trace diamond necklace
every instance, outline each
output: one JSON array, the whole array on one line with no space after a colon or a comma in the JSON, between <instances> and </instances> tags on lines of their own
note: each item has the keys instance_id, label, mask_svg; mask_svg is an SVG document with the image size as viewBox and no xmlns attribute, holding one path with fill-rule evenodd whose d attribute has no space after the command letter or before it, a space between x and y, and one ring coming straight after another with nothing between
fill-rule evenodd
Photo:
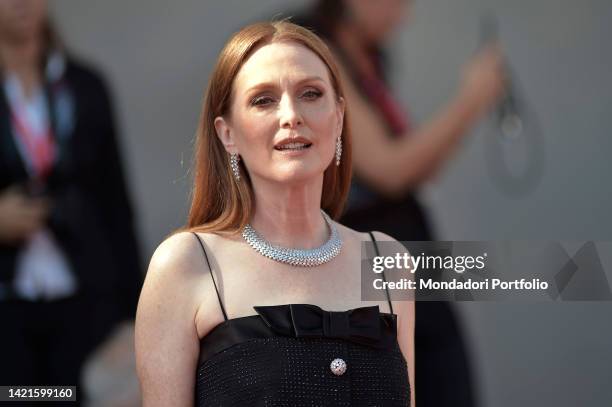
<instances>
[{"instance_id":1,"label":"diamond necklace","mask_svg":"<svg viewBox=\"0 0 612 407\"><path fill-rule=\"evenodd\" d=\"M246 242L254 249L262 255L276 261L289 264L294 266L309 267L317 266L325 263L331 260L339 254L341 249L342 243L336 228L328 215L322 209L321 212L330 230L330 237L323 245L313 249L303 249L287 248L271 244L263 238L248 223L243 230L242 235Z\"/></svg>"}]
</instances>

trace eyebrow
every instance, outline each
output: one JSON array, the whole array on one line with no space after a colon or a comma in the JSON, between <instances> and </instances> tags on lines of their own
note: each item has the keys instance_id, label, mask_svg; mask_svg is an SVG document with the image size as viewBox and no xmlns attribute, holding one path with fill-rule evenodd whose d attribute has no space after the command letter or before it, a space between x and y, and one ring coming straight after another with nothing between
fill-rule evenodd
<instances>
[{"instance_id":1,"label":"eyebrow","mask_svg":"<svg viewBox=\"0 0 612 407\"><path fill-rule=\"evenodd\" d=\"M268 89L274 87L274 82L263 82L253 86L248 89L247 89L245 93L251 93L255 91L266 89ZM296 84L296 86L298 86L306 82L317 81L324 82L325 84L325 80L321 77L319 76L310 76L299 80Z\"/></svg>"}]
</instances>

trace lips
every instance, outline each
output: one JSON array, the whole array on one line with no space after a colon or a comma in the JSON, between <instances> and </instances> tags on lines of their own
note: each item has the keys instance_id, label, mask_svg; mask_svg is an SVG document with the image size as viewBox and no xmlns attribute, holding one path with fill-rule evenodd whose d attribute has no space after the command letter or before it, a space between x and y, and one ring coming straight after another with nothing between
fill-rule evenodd
<instances>
[{"instance_id":1,"label":"lips","mask_svg":"<svg viewBox=\"0 0 612 407\"><path fill-rule=\"evenodd\" d=\"M301 150L309 148L312 144L296 143L289 143L281 146L275 146L275 149L279 151L290 150Z\"/></svg>"},{"instance_id":2,"label":"lips","mask_svg":"<svg viewBox=\"0 0 612 407\"><path fill-rule=\"evenodd\" d=\"M285 139L275 145L273 149L280 151L292 151L303 150L309 148L312 144L310 141L302 137L298 137L292 138Z\"/></svg>"}]
</instances>

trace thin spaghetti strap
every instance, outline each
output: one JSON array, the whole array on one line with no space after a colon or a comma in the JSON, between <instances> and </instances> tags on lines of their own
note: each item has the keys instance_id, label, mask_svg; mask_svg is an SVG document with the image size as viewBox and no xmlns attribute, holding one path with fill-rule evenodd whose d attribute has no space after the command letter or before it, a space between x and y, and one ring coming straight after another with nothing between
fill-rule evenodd
<instances>
[{"instance_id":1,"label":"thin spaghetti strap","mask_svg":"<svg viewBox=\"0 0 612 407\"><path fill-rule=\"evenodd\" d=\"M375 238L372 232L370 231L368 232L371 238L374 245L375 251L377 256L380 256L380 254L378 246ZM387 284L385 284L385 288L386 294L388 300L390 311L392 314L394 313L392 304L389 293ZM382 273L382 277L384 282L386 283L386 278L383 269Z\"/></svg>"},{"instance_id":2,"label":"thin spaghetti strap","mask_svg":"<svg viewBox=\"0 0 612 407\"><path fill-rule=\"evenodd\" d=\"M192 232L196 237L204 254L213 283L218 298L219 304L225 320L226 322L228 319L227 314L226 312L222 301L216 284L211 265L208 258L207 253L203 244L200 237L194 232Z\"/></svg>"}]
</instances>

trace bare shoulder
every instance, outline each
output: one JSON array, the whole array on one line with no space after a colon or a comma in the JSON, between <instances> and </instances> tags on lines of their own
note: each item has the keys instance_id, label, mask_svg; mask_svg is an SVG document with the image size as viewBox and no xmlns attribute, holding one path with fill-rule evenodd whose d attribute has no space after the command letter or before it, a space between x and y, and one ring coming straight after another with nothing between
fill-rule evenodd
<instances>
[{"instance_id":1,"label":"bare shoulder","mask_svg":"<svg viewBox=\"0 0 612 407\"><path fill-rule=\"evenodd\" d=\"M364 234L354 230L338 222L334 222L342 239L346 241L358 241L360 242L364 240L362 236Z\"/></svg>"},{"instance_id":2,"label":"bare shoulder","mask_svg":"<svg viewBox=\"0 0 612 407\"><path fill-rule=\"evenodd\" d=\"M205 263L199 245L197 237L192 233L186 232L181 232L172 235L161 242L152 255L140 296L137 317L146 315L152 310L162 307L168 310L179 310L187 317L194 313L197 305L196 291L201 283L202 268Z\"/></svg>"},{"instance_id":3,"label":"bare shoulder","mask_svg":"<svg viewBox=\"0 0 612 407\"><path fill-rule=\"evenodd\" d=\"M195 275L197 267L201 267L201 263L202 255L196 235L189 232L179 232L165 239L156 249L152 256L147 274L147 279L179 279L188 278L192 275Z\"/></svg>"},{"instance_id":4,"label":"bare shoulder","mask_svg":"<svg viewBox=\"0 0 612 407\"><path fill-rule=\"evenodd\" d=\"M350 228L340 223L335 222L341 235L345 238L353 239L357 240L361 242L366 241L370 241L372 240L368 232L360 232ZM382 232L378 231L371 231L377 241L398 241L390 236Z\"/></svg>"},{"instance_id":5,"label":"bare shoulder","mask_svg":"<svg viewBox=\"0 0 612 407\"><path fill-rule=\"evenodd\" d=\"M399 241L393 237L385 233L378 231L374 231L372 232L377 242L383 242L378 244L381 255L388 256L394 256L398 253L402 254L408 252L407 248Z\"/></svg>"},{"instance_id":6,"label":"bare shoulder","mask_svg":"<svg viewBox=\"0 0 612 407\"><path fill-rule=\"evenodd\" d=\"M372 231L378 250L381 256L394 256L398 253L403 254L409 252L404 245L391 236L379 231ZM360 232L338 223L337 224L339 232L342 237L344 242L348 244L349 247L360 248L364 242L373 242L369 232Z\"/></svg>"},{"instance_id":7,"label":"bare shoulder","mask_svg":"<svg viewBox=\"0 0 612 407\"><path fill-rule=\"evenodd\" d=\"M197 307L201 306L202 292L206 292L210 279L209 266L214 270L219 259L231 257L235 246L235 237L203 232L178 232L165 239L157 248L152 256L146 276L141 296L159 292L160 295L167 295L175 293L180 296L182 302L191 301Z\"/></svg>"},{"instance_id":8,"label":"bare shoulder","mask_svg":"<svg viewBox=\"0 0 612 407\"><path fill-rule=\"evenodd\" d=\"M378 245L382 252L383 247L387 251L392 251L394 250L402 253L407 251L405 247L401 243L391 236L385 233L378 231L372 231L372 234L377 242L389 242L382 245ZM372 240L369 232L359 232L341 224L337 223L340 233L345 240L359 243L364 242L371 242Z\"/></svg>"},{"instance_id":9,"label":"bare shoulder","mask_svg":"<svg viewBox=\"0 0 612 407\"><path fill-rule=\"evenodd\" d=\"M198 271L202 266L199 244L195 235L191 233L184 232L171 235L159 245L152 256L139 300L136 316L135 333L136 367L141 384L144 405L187 405L192 402L194 375L199 349L198 337L195 322L198 302L197 294L201 279Z\"/></svg>"},{"instance_id":10,"label":"bare shoulder","mask_svg":"<svg viewBox=\"0 0 612 407\"><path fill-rule=\"evenodd\" d=\"M373 231L372 233L377 241L383 241L398 242L396 239L389 235L385 233L378 231Z\"/></svg>"},{"instance_id":11,"label":"bare shoulder","mask_svg":"<svg viewBox=\"0 0 612 407\"><path fill-rule=\"evenodd\" d=\"M179 232L170 236L160 243L152 255L140 296L139 305L139 311L145 311L150 307L164 306L168 309L181 310L182 315L191 318L196 313L201 300L201 293L207 283L207 264L204 247L210 247L211 242L215 240L214 235L210 234L186 232Z\"/></svg>"},{"instance_id":12,"label":"bare shoulder","mask_svg":"<svg viewBox=\"0 0 612 407\"><path fill-rule=\"evenodd\" d=\"M343 240L355 242L359 244L362 242L371 242L372 240L369 232L360 232L350 228L337 222L336 222L339 232L343 239ZM405 251L406 250L401 243L391 236L382 232L378 231L372 231L373 236L377 242L395 242L386 246L397 249L404 248L401 250Z\"/></svg>"}]
</instances>

